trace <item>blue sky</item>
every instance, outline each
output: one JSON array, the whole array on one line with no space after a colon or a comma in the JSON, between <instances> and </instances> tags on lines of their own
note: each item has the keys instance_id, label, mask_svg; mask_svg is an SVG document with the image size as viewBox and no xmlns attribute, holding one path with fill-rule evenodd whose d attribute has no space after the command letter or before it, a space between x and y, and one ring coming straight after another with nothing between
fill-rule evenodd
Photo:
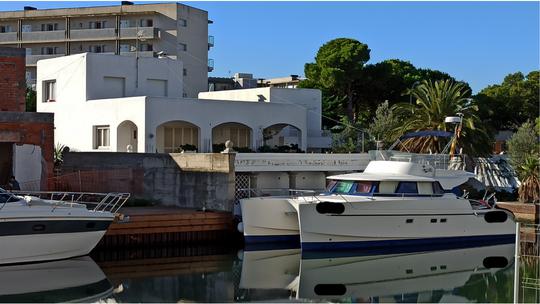
<instances>
[{"instance_id":1,"label":"blue sky","mask_svg":"<svg viewBox=\"0 0 540 304\"><path fill-rule=\"evenodd\" d=\"M278 77L293 74L303 75L304 63L312 61L319 47L328 40L340 37L351 37L367 44L371 50L371 63L393 58L407 60L418 67L436 69L446 72L458 79L467 81L475 92L490 84L499 83L509 73L520 71L527 73L540 67L539 35L539 2L199 2L193 1L186 4L208 11L214 24L209 25L209 33L215 36L215 46L208 55L215 60L215 69L210 76L228 76L238 72L253 73L256 78ZM119 4L119 2L26 2L1 2L0 10L18 10L27 5L45 8Z\"/></svg>"}]
</instances>

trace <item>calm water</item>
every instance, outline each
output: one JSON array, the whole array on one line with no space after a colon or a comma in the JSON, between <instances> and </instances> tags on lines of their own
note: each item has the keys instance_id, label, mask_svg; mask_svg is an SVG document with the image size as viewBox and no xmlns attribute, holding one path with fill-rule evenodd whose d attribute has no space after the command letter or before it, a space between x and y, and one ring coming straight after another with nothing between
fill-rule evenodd
<instances>
[{"instance_id":1,"label":"calm water","mask_svg":"<svg viewBox=\"0 0 540 304\"><path fill-rule=\"evenodd\" d=\"M184 248L163 248L115 252L94 252L93 256L55 262L16 266L0 267L0 302L58 302L73 301L94 302L98 301L117 302L175 302L182 301L215 302L279 301L398 302L512 302L514 290L514 244L428 252L383 254L343 253L339 256L323 254L303 256L299 249L289 249L258 251L244 251L231 248L198 247ZM538 242L522 246L524 256L520 262L521 281L527 281L519 287L520 302L540 303L540 292L537 288L540 269L538 255Z\"/></svg>"}]
</instances>

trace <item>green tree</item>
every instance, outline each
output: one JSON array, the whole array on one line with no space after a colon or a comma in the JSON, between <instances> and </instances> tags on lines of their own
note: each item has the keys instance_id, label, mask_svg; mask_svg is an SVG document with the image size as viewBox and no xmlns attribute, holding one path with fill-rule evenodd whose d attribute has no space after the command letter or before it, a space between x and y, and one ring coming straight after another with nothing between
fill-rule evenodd
<instances>
[{"instance_id":1,"label":"green tree","mask_svg":"<svg viewBox=\"0 0 540 304\"><path fill-rule=\"evenodd\" d=\"M340 97L342 96L346 97L345 113L350 121L355 122L357 118L355 107L358 103L356 99L357 90L355 84L362 78L362 71L365 64L370 58L370 50L367 45L360 42L354 39L344 38L339 38L330 41L321 46L317 53L314 63L307 63L305 66L305 75L313 85L328 89L334 93L333 95Z\"/></svg>"},{"instance_id":2,"label":"green tree","mask_svg":"<svg viewBox=\"0 0 540 304\"><path fill-rule=\"evenodd\" d=\"M527 121L522 126L518 128L517 132L510 138L507 143L508 147L508 152L510 157L509 162L516 170L520 179L524 179L520 172L519 168L524 164L526 159L531 155L538 155L539 149L538 136L540 135L537 128L531 122Z\"/></svg>"},{"instance_id":3,"label":"green tree","mask_svg":"<svg viewBox=\"0 0 540 304\"><path fill-rule=\"evenodd\" d=\"M389 102L385 101L378 106L373 119L367 130L371 137L378 141L382 141L385 145L393 143L400 135L399 130L402 123L402 118L395 113L395 108L389 106Z\"/></svg>"},{"instance_id":4,"label":"green tree","mask_svg":"<svg viewBox=\"0 0 540 304\"><path fill-rule=\"evenodd\" d=\"M520 72L507 75L501 84L492 85L487 87L478 93L475 98L479 103L481 112L479 114L482 120L486 122L493 130L501 130L506 129L515 130L522 124L528 120L533 121L538 117L538 106L540 102L540 71L533 71L525 76Z\"/></svg>"},{"instance_id":5,"label":"green tree","mask_svg":"<svg viewBox=\"0 0 540 304\"><path fill-rule=\"evenodd\" d=\"M36 99L37 99L36 95L36 91L32 90L31 88L27 88L26 90L25 101L25 108L26 112L36 112Z\"/></svg>"},{"instance_id":6,"label":"green tree","mask_svg":"<svg viewBox=\"0 0 540 304\"><path fill-rule=\"evenodd\" d=\"M402 127L402 133L414 131L433 130L454 131L452 126L445 123L445 118L449 116L455 116L459 113L463 114L463 121L459 139L459 145L465 153L472 156L487 155L491 153L492 146L489 134L481 126L481 122L477 115L478 108L473 99L468 98L470 92L464 83L455 83L451 79L435 81L423 81L411 91L415 101L415 105L401 104L396 108L398 115L406 117ZM446 144L436 137L429 137L425 138L413 138L406 141L404 145L408 150L420 153L435 152L440 152Z\"/></svg>"}]
</instances>

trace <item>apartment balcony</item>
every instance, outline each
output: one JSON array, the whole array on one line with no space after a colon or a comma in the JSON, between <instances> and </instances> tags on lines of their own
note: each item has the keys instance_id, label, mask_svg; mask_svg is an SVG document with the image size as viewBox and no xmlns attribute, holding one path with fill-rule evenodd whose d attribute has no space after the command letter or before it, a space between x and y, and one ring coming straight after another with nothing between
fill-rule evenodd
<instances>
[{"instance_id":1,"label":"apartment balcony","mask_svg":"<svg viewBox=\"0 0 540 304\"><path fill-rule=\"evenodd\" d=\"M9 32L5 33L0 33L0 43L16 43L17 41L17 32Z\"/></svg>"},{"instance_id":2,"label":"apartment balcony","mask_svg":"<svg viewBox=\"0 0 540 304\"><path fill-rule=\"evenodd\" d=\"M104 28L100 29L88 29L70 30L70 40L79 40L83 41L94 40L110 40L116 38L116 32L115 28Z\"/></svg>"},{"instance_id":3,"label":"apartment balcony","mask_svg":"<svg viewBox=\"0 0 540 304\"><path fill-rule=\"evenodd\" d=\"M159 38L159 29L154 27L133 27L129 28L121 28L120 31L120 39L152 39Z\"/></svg>"},{"instance_id":4,"label":"apartment balcony","mask_svg":"<svg viewBox=\"0 0 540 304\"><path fill-rule=\"evenodd\" d=\"M214 69L214 59L208 59L208 72L212 72Z\"/></svg>"},{"instance_id":5,"label":"apartment balcony","mask_svg":"<svg viewBox=\"0 0 540 304\"><path fill-rule=\"evenodd\" d=\"M155 57L155 52L153 51L139 51L138 54L139 57ZM136 54L136 52L132 51L134 52L129 51L131 52L120 52L120 55L125 56L135 56Z\"/></svg>"},{"instance_id":6,"label":"apartment balcony","mask_svg":"<svg viewBox=\"0 0 540 304\"><path fill-rule=\"evenodd\" d=\"M56 31L46 31L26 32L22 32L22 39L24 43L35 42L42 42L61 41L65 40L65 30L58 30Z\"/></svg>"},{"instance_id":7,"label":"apartment balcony","mask_svg":"<svg viewBox=\"0 0 540 304\"><path fill-rule=\"evenodd\" d=\"M209 37L208 35L208 49L212 48L213 46L214 48L214 36L210 35Z\"/></svg>"},{"instance_id":8,"label":"apartment balcony","mask_svg":"<svg viewBox=\"0 0 540 304\"><path fill-rule=\"evenodd\" d=\"M38 60L54 58L58 57L65 56L65 54L52 54L48 55L27 55L26 58L26 66L36 66Z\"/></svg>"}]
</instances>

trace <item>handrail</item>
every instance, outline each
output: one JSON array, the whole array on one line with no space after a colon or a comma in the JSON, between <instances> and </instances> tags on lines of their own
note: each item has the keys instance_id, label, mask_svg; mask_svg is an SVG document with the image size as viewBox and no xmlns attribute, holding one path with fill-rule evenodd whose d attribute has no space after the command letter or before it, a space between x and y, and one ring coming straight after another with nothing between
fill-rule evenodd
<instances>
[{"instance_id":1,"label":"handrail","mask_svg":"<svg viewBox=\"0 0 540 304\"><path fill-rule=\"evenodd\" d=\"M60 206L68 206L68 204L84 204L90 210L96 212L104 212L117 213L127 201L131 194L129 193L121 193L117 192L105 193L79 192L46 191L45 191L24 191L16 190L9 193L13 196L17 195L22 196L30 196L53 201L60 202L63 204L57 204L53 209L53 210Z\"/></svg>"}]
</instances>

